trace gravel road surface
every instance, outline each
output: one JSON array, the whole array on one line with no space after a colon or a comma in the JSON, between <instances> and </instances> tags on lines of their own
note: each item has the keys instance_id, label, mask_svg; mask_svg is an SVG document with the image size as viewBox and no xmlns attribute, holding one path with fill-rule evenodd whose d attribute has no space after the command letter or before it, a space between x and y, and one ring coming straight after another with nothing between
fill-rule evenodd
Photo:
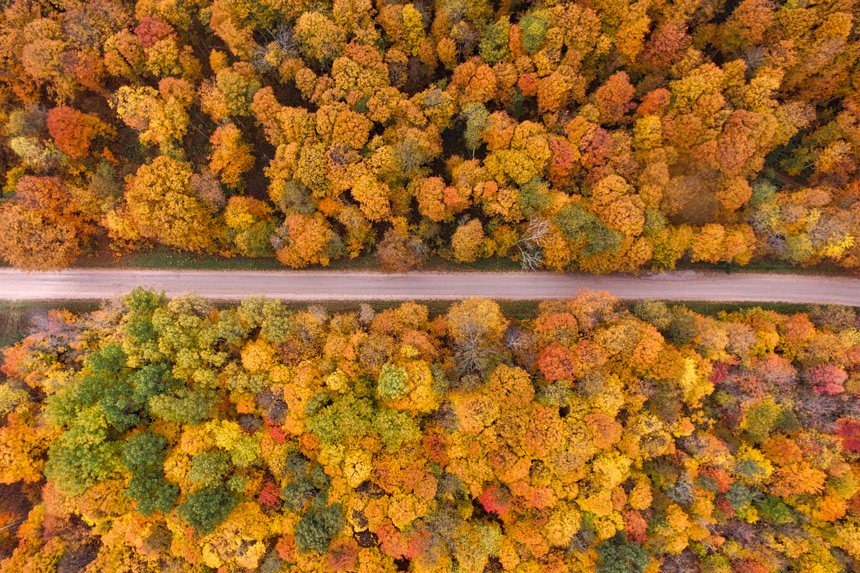
<instances>
[{"instance_id":1,"label":"gravel road surface","mask_svg":"<svg viewBox=\"0 0 860 573\"><path fill-rule=\"evenodd\" d=\"M662 273L644 273L637 277L628 275L596 275L542 272L479 272L386 274L375 272L336 271L284 271L112 270L76 269L53 272L29 273L12 269L0 269L0 300L101 299L128 292L136 286L152 287L171 296L188 293L219 300L235 300L254 295L298 301L349 300L401 300L460 299L474 296L510 300L553 299L571 298L579 289L605 290L621 299L642 299L814 303L827 303L860 306L860 279L830 276L753 273L718 273L695 271L677 271Z\"/></svg>"}]
</instances>

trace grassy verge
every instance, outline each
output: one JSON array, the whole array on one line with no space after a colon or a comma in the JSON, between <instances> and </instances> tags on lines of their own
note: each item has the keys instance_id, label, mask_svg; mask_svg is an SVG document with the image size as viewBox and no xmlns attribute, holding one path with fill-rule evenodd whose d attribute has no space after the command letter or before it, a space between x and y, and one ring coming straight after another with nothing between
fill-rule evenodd
<instances>
[{"instance_id":1,"label":"grassy verge","mask_svg":"<svg viewBox=\"0 0 860 573\"><path fill-rule=\"evenodd\" d=\"M285 268L276 258L231 258L214 255L202 255L159 248L137 253L132 253L116 258L109 255L95 255L80 259L74 266L80 268L141 268L164 269L200 269L223 270L275 270Z\"/></svg>"},{"instance_id":2,"label":"grassy verge","mask_svg":"<svg viewBox=\"0 0 860 573\"><path fill-rule=\"evenodd\" d=\"M8 347L21 340L43 320L47 318L48 312L52 310L68 310L75 313L91 312L99 308L101 301L29 301L25 302L5 301L0 301L0 348Z\"/></svg>"},{"instance_id":3,"label":"grassy verge","mask_svg":"<svg viewBox=\"0 0 860 573\"><path fill-rule=\"evenodd\" d=\"M317 306L323 308L330 314L358 312L362 304L367 304L376 312L381 312L388 309L396 308L403 304L403 301L391 301L369 300L364 302L356 301L327 301L297 302L293 301L285 302L286 307L293 311L302 311L312 306ZM538 304L542 301L534 300L524 301L498 301L500 308L505 316L521 320L533 318L537 315ZM448 312L450 306L459 301L435 300L417 300L413 302L427 307L431 319ZM220 308L228 308L236 303L229 302L220 302L215 305Z\"/></svg>"},{"instance_id":4,"label":"grassy verge","mask_svg":"<svg viewBox=\"0 0 860 573\"><path fill-rule=\"evenodd\" d=\"M158 247L147 251L132 253L118 257L100 251L90 256L82 258L74 266L78 268L131 268L176 269L238 270L290 270L274 257L249 258L245 257L227 257L216 255L205 255L175 251L171 249ZM429 257L423 270L436 271L507 271L521 269L519 263L500 257L479 260L473 263L460 264L437 256ZM345 258L332 261L328 266L312 265L306 268L312 270L378 270L379 266L375 256L370 253L354 258Z\"/></svg>"},{"instance_id":5,"label":"grassy verge","mask_svg":"<svg viewBox=\"0 0 860 573\"><path fill-rule=\"evenodd\" d=\"M745 266L723 263L716 264L698 263L679 261L675 269L680 270L721 271L729 274L737 272L752 273L772 273L847 276L852 276L856 274L847 269L832 264L822 263L812 266L805 266L793 265L784 261L766 260L762 261L754 261Z\"/></svg>"},{"instance_id":6,"label":"grassy verge","mask_svg":"<svg viewBox=\"0 0 860 573\"><path fill-rule=\"evenodd\" d=\"M671 307L683 306L699 314L706 315L715 316L721 312L733 312L739 310L758 308L773 311L783 314L808 313L814 306L820 306L818 305L797 303L785 303L775 302L771 303L763 302L714 302L692 301L667 301L667 305ZM855 310L859 310L855 306Z\"/></svg>"},{"instance_id":7,"label":"grassy verge","mask_svg":"<svg viewBox=\"0 0 860 573\"><path fill-rule=\"evenodd\" d=\"M699 314L711 316L716 316L721 312L731 312L747 309L759 308L784 314L807 313L816 305L808 304L784 303L675 301L665 301L669 307L683 306ZM365 302L349 301L309 302L287 302L288 309L301 312L311 306L320 306L330 314L357 312L362 304L366 304L377 312L399 307L403 301L378 301L370 300ZM520 320L536 318L541 300L527 300L519 301L499 300L498 303L505 317ZM427 307L431 318L447 313L451 305L459 301L415 300L416 303ZM622 301L619 305L632 310L637 301ZM218 303L219 308L227 308L234 303ZM860 314L860 307L854 309Z\"/></svg>"},{"instance_id":8,"label":"grassy verge","mask_svg":"<svg viewBox=\"0 0 860 573\"><path fill-rule=\"evenodd\" d=\"M78 268L176 269L221 270L290 270L274 257L249 258L245 257L228 257L181 252L162 247L115 257L106 248L100 248L92 255L82 258L74 266ZM850 271L832 264L823 263L807 267L792 265L784 261L756 261L746 265L694 263L682 260L676 266L677 270L720 271L730 274L736 272L812 274L821 275L853 275ZM459 263L433 255L426 262L422 270L444 272L465 271L521 271L520 263L501 257L496 257L478 260L473 263ZM327 266L311 265L307 270L379 270L377 259L373 254L365 254L352 259L346 258L333 261ZM0 266L8 266L0 260Z\"/></svg>"},{"instance_id":9,"label":"grassy verge","mask_svg":"<svg viewBox=\"0 0 860 573\"><path fill-rule=\"evenodd\" d=\"M29 322L25 305L6 301L0 303L0 348L10 346L20 340L26 333Z\"/></svg>"}]
</instances>

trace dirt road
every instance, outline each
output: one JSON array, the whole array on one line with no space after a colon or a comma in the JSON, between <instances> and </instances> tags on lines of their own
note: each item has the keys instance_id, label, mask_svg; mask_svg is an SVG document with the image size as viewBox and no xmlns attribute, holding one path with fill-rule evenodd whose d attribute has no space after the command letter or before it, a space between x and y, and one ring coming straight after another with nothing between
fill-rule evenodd
<instances>
[{"instance_id":1,"label":"dirt road","mask_svg":"<svg viewBox=\"0 0 860 573\"><path fill-rule=\"evenodd\" d=\"M581 289L605 290L621 299L647 299L817 303L830 303L860 306L860 279L841 277L806 275L738 273L731 274L690 271L644 274L637 277L622 275L599 276L578 274L493 272L383 274L374 272L324 271L256 271L86 270L80 269L41 273L28 273L12 269L0 269L0 300L101 299L128 292L137 285L163 290L170 296L191 292L210 299L235 300L254 295L297 301L345 300L392 300L459 299L473 296L513 300L569 298Z\"/></svg>"}]
</instances>

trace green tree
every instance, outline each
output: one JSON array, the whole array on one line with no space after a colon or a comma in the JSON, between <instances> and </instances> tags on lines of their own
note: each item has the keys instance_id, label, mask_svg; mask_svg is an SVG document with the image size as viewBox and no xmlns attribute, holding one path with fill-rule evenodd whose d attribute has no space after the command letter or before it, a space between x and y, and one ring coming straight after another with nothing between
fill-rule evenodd
<instances>
[{"instance_id":1,"label":"green tree","mask_svg":"<svg viewBox=\"0 0 860 573\"><path fill-rule=\"evenodd\" d=\"M463 107L459 115L466 120L466 128L464 132L464 139L467 147L472 153L473 158L477 149L483 142L482 133L489 123L489 113L484 104L477 102L470 102Z\"/></svg>"},{"instance_id":2,"label":"green tree","mask_svg":"<svg viewBox=\"0 0 860 573\"><path fill-rule=\"evenodd\" d=\"M333 538L340 530L344 523L342 506L338 503L324 507L320 510L311 510L306 513L296 527L295 534L296 546L300 553L318 552L325 553L328 549Z\"/></svg>"},{"instance_id":3,"label":"green tree","mask_svg":"<svg viewBox=\"0 0 860 573\"><path fill-rule=\"evenodd\" d=\"M546 10L542 9L538 9L526 15L520 19L519 25L522 30L522 42L528 54L533 54L541 48L552 21L550 13Z\"/></svg>"},{"instance_id":4,"label":"green tree","mask_svg":"<svg viewBox=\"0 0 860 573\"><path fill-rule=\"evenodd\" d=\"M597 546L597 552L600 560L595 571L599 573L642 573L650 562L650 557L643 547L637 543L629 543L624 533L619 533Z\"/></svg>"},{"instance_id":5,"label":"green tree","mask_svg":"<svg viewBox=\"0 0 860 573\"><path fill-rule=\"evenodd\" d=\"M164 478L163 465L165 457L166 442L162 436L148 431L130 436L122 447L122 463L132 475L128 484L126 495L137 502L136 508L139 513L148 517L155 511L166 513L172 509L179 494L179 488Z\"/></svg>"},{"instance_id":6,"label":"green tree","mask_svg":"<svg viewBox=\"0 0 860 573\"><path fill-rule=\"evenodd\" d=\"M198 534L205 534L213 532L215 527L226 519L235 506L238 500L225 486L208 488L195 493L188 494L187 498L177 507L177 513L196 530Z\"/></svg>"},{"instance_id":7,"label":"green tree","mask_svg":"<svg viewBox=\"0 0 860 573\"><path fill-rule=\"evenodd\" d=\"M382 400L395 400L402 397L409 392L408 377L406 369L388 362L384 365L378 379L377 386L377 396Z\"/></svg>"},{"instance_id":8,"label":"green tree","mask_svg":"<svg viewBox=\"0 0 860 573\"><path fill-rule=\"evenodd\" d=\"M226 475L230 468L230 456L227 452L219 451L214 451L210 452L202 452L193 456L190 470L188 476L189 481L201 487L214 487L224 480Z\"/></svg>"},{"instance_id":9,"label":"green tree","mask_svg":"<svg viewBox=\"0 0 860 573\"><path fill-rule=\"evenodd\" d=\"M149 402L150 410L153 416L175 423L195 425L210 419L215 406L216 393L210 388L190 388L183 386L168 394L159 394L152 397Z\"/></svg>"},{"instance_id":10,"label":"green tree","mask_svg":"<svg viewBox=\"0 0 860 573\"><path fill-rule=\"evenodd\" d=\"M336 398L332 404L325 407L318 413L309 419L308 426L315 435L324 443L336 443L356 441L360 439L370 431L374 409L371 401L365 398L358 398L351 393L343 396Z\"/></svg>"},{"instance_id":11,"label":"green tree","mask_svg":"<svg viewBox=\"0 0 860 573\"><path fill-rule=\"evenodd\" d=\"M373 421L373 429L380 437L387 450L391 452L397 452L404 442L420 439L421 435L418 425L415 419L407 412L399 411L385 408L378 411L375 415Z\"/></svg>"},{"instance_id":12,"label":"green tree","mask_svg":"<svg viewBox=\"0 0 860 573\"><path fill-rule=\"evenodd\" d=\"M506 16L485 27L482 32L479 47L479 53L486 63L492 65L505 60L509 57L510 51L508 46L509 42L510 19Z\"/></svg>"},{"instance_id":13,"label":"green tree","mask_svg":"<svg viewBox=\"0 0 860 573\"><path fill-rule=\"evenodd\" d=\"M137 412L142 407L132 400L132 387L128 380L129 371L126 367L126 355L117 344L108 344L86 357L79 379L60 392L49 396L45 412L53 425L65 430L57 441L51 445L46 466L46 475L55 480L70 495L80 495L96 483L115 475L120 468L121 443L117 440L122 433L142 422Z\"/></svg>"},{"instance_id":14,"label":"green tree","mask_svg":"<svg viewBox=\"0 0 860 573\"><path fill-rule=\"evenodd\" d=\"M578 203L569 203L555 216L554 221L567 239L576 242L583 242L583 247L581 252L583 256L591 256L606 252L615 252L619 250L623 236L620 232L611 229L602 221Z\"/></svg>"}]
</instances>

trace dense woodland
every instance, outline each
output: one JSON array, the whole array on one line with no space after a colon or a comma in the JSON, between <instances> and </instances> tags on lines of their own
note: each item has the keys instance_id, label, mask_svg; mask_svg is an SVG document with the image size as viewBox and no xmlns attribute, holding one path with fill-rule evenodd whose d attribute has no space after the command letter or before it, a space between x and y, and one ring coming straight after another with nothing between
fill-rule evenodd
<instances>
[{"instance_id":1,"label":"dense woodland","mask_svg":"<svg viewBox=\"0 0 860 573\"><path fill-rule=\"evenodd\" d=\"M761 258L805 265L826 262L850 269L860 268L860 181L860 125L858 7L856 0L688 0L584 1L390 0L137 0L4 0L0 24L0 185L0 258L22 268L61 268L90 252L139 250L153 246L245 257L275 256L286 265L298 268L376 252L384 269L416 268L431 253L462 263L495 256L518 259L525 268L577 269L594 272L673 268L677 261L742 264Z\"/></svg>"},{"instance_id":2,"label":"dense woodland","mask_svg":"<svg viewBox=\"0 0 860 573\"><path fill-rule=\"evenodd\" d=\"M436 317L414 302L376 313L369 307L332 315L319 306L295 313L276 301L255 298L222 310L194 296L172 299L141 289L87 316L56 311L43 331L6 350L0 391L0 549L2 573L194 571L432 572L765 573L772 572L833 573L860 569L860 319L850 307L823 307L790 315L755 308L707 316L654 301L626 307L604 293L581 292L574 300L542 303L533 319L508 320L493 301L470 298Z\"/></svg>"}]
</instances>

